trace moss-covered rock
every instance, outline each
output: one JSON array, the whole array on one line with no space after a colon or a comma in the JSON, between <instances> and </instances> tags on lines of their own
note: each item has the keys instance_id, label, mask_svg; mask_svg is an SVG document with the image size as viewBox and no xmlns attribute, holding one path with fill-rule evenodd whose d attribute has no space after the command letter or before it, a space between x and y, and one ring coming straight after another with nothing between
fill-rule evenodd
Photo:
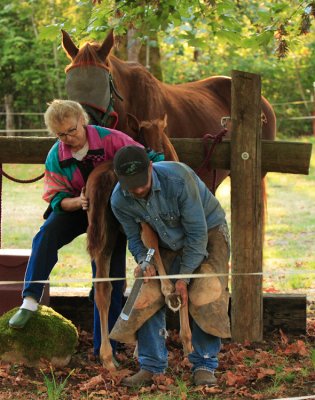
<instances>
[{"instance_id":1,"label":"moss-covered rock","mask_svg":"<svg viewBox=\"0 0 315 400\"><path fill-rule=\"evenodd\" d=\"M71 322L49 307L43 306L39 306L38 310L31 318L23 329L19 330L13 329L9 327L9 320L19 308L14 308L0 317L0 359L13 362L21 362L30 366L40 366L42 361L47 361L56 366L64 366L69 362L78 342L78 333L76 328Z\"/></svg>"}]
</instances>

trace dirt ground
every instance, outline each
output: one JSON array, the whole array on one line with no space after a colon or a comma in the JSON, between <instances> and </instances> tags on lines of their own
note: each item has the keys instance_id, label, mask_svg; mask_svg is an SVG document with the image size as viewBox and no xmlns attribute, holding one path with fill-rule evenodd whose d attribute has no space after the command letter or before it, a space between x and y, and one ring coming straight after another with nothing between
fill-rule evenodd
<instances>
[{"instance_id":1,"label":"dirt ground","mask_svg":"<svg viewBox=\"0 0 315 400\"><path fill-rule=\"evenodd\" d=\"M67 368L53 370L53 375L57 387L71 374L66 383L63 397L48 397L49 385L44 383L44 375L52 381L51 370L49 364L42 371L20 365L13 365L6 363L0 363L0 400L68 399L66 400L99 399L136 400L141 398L152 399L202 399L206 398L218 400L254 399L258 400L294 397L315 395L315 315L310 314L307 329L307 334L299 337L288 337L283 331L275 332L260 343L246 343L242 345L225 341L220 354L220 366L217 372L218 385L214 387L196 387L192 385L189 361L184 357L177 332L171 331L168 338L169 360L169 367L165 375L158 376L153 385L132 390L121 386L120 382L123 377L131 374L138 369L137 361L133 357L133 346L122 346L117 357L120 363L120 367L116 374L110 374L103 369L98 359L93 356L92 345L92 335L84 331L79 332L80 336L78 349Z\"/></svg>"}]
</instances>

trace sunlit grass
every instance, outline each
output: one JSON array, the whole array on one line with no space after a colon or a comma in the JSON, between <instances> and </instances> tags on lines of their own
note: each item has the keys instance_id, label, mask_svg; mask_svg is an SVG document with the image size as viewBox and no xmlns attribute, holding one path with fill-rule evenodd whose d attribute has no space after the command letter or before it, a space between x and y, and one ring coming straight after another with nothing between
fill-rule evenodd
<instances>
[{"instance_id":1,"label":"sunlit grass","mask_svg":"<svg viewBox=\"0 0 315 400\"><path fill-rule=\"evenodd\" d=\"M263 288L267 289L271 286L284 292L299 289L306 291L315 289L315 274L304 274L297 275L287 274L288 271L315 271L315 214L314 210L315 198L315 159L314 138L302 138L303 141L313 142L313 153L309 175L299 175L275 173L268 173L267 178L268 210L264 248L264 256L263 267L265 272L277 272L273 277L265 276ZM31 248L32 239L43 222L42 215L46 208L46 203L41 199L43 180L30 184L23 184L15 183L3 178L2 219L2 248ZM62 249L59 253L59 260L51 275L53 285L70 287L90 287L91 273L90 261L86 251L86 235L84 234ZM43 170L43 165L4 165L4 170L15 177L22 179L29 179L41 174ZM217 196L226 211L228 223L230 226L230 182L228 178L218 189ZM133 269L135 264L130 254L128 254L127 263L128 286L132 283ZM59 279L79 279L80 282L58 284Z\"/></svg>"}]
</instances>

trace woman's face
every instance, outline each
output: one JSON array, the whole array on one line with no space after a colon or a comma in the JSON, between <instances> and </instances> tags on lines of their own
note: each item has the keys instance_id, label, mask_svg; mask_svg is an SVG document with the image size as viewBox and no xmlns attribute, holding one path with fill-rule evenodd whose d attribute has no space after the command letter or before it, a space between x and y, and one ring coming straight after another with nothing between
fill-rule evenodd
<instances>
[{"instance_id":1,"label":"woman's face","mask_svg":"<svg viewBox=\"0 0 315 400\"><path fill-rule=\"evenodd\" d=\"M84 120L81 115L78 119L75 117L69 117L64 119L62 123L56 125L54 130L57 137L63 142L71 147L75 151L79 150L83 147L86 142L86 130L84 124Z\"/></svg>"}]
</instances>

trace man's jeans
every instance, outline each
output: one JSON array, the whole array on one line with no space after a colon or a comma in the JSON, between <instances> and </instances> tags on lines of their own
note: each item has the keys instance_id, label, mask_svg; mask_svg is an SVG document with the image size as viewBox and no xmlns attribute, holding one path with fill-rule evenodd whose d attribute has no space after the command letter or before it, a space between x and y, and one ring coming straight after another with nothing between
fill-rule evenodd
<instances>
[{"instance_id":1,"label":"man's jeans","mask_svg":"<svg viewBox=\"0 0 315 400\"><path fill-rule=\"evenodd\" d=\"M25 282L22 297L30 296L39 302L42 295L44 284L40 283L29 283L26 281L43 280L47 280L53 268L58 260L58 250L70 242L78 236L86 232L88 223L86 211L80 210L73 212L58 213L52 212L33 239L31 255L27 267L25 277ZM126 256L126 240L124 235L120 234L111 260L110 273L110 277L125 277L126 264L125 260ZM109 311L109 330L112 328L122 308L123 291L124 281L112 282L113 286L111 305ZM94 327L94 348L96 355L99 351L101 336L98 311L95 306Z\"/></svg>"},{"instance_id":2,"label":"man's jeans","mask_svg":"<svg viewBox=\"0 0 315 400\"><path fill-rule=\"evenodd\" d=\"M163 307L142 326L137 332L139 357L140 368L147 370L156 374L164 372L168 365L167 358L167 351L165 342L166 336L165 307ZM188 355L189 361L193 364L192 371L201 369L213 371L218 367L218 355L221 345L221 339L206 333L201 330L195 322L193 322L192 331L192 343L194 351Z\"/></svg>"}]
</instances>

